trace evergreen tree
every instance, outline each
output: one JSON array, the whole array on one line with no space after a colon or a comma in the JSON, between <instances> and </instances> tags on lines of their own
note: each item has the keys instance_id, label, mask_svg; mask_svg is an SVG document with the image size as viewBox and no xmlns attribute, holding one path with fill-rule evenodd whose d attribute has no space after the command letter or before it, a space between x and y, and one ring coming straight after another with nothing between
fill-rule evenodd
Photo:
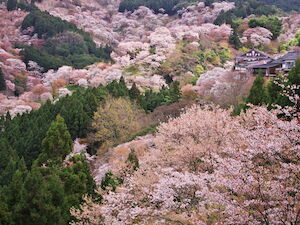
<instances>
[{"instance_id":1,"label":"evergreen tree","mask_svg":"<svg viewBox=\"0 0 300 225\"><path fill-rule=\"evenodd\" d=\"M0 225L12 225L12 213L9 209L6 199L7 195L5 194L0 185L0 200L1 198L0 205Z\"/></svg>"},{"instance_id":2,"label":"evergreen tree","mask_svg":"<svg viewBox=\"0 0 300 225\"><path fill-rule=\"evenodd\" d=\"M131 100L137 100L137 102L140 98L140 92L136 85L136 83L133 83L133 84L130 90L129 91L129 96Z\"/></svg>"},{"instance_id":3,"label":"evergreen tree","mask_svg":"<svg viewBox=\"0 0 300 225\"><path fill-rule=\"evenodd\" d=\"M110 94L114 97L119 97L128 96L128 89L126 85L124 77L121 77L119 82L115 81L114 81L107 85L107 88Z\"/></svg>"},{"instance_id":4,"label":"evergreen tree","mask_svg":"<svg viewBox=\"0 0 300 225\"><path fill-rule=\"evenodd\" d=\"M7 3L7 9L8 11L12 11L12 10L16 9L17 4L17 0L8 0Z\"/></svg>"},{"instance_id":5,"label":"evergreen tree","mask_svg":"<svg viewBox=\"0 0 300 225\"><path fill-rule=\"evenodd\" d=\"M0 70L0 91L6 90L6 83L5 82L3 73L1 67Z\"/></svg>"},{"instance_id":6,"label":"evergreen tree","mask_svg":"<svg viewBox=\"0 0 300 225\"><path fill-rule=\"evenodd\" d=\"M48 131L47 132L46 136L42 142L42 147L43 151L40 158L39 159L39 164L48 160L52 161L56 163L58 162L62 162L66 155L70 153L72 150L72 141L71 136L68 130L64 120L60 115L57 115L56 119L51 125Z\"/></svg>"},{"instance_id":7,"label":"evergreen tree","mask_svg":"<svg viewBox=\"0 0 300 225\"><path fill-rule=\"evenodd\" d=\"M264 79L261 74L262 73L259 73L256 78L252 87L250 91L250 93L247 99L247 102L252 104L255 105L260 105L267 104L269 101L268 93L267 90L264 85Z\"/></svg>"},{"instance_id":8,"label":"evergreen tree","mask_svg":"<svg viewBox=\"0 0 300 225\"><path fill-rule=\"evenodd\" d=\"M288 76L287 77L289 81L290 85L300 85L300 60L299 58L296 62L295 67L290 71ZM298 89L297 93L300 94L300 90Z\"/></svg>"},{"instance_id":9,"label":"evergreen tree","mask_svg":"<svg viewBox=\"0 0 300 225\"><path fill-rule=\"evenodd\" d=\"M86 136L89 119L87 113L84 109L83 105L83 101L78 98L73 99L72 97L70 98L66 98L68 99L61 109L60 114L64 119L65 117L65 122L71 135L72 139L75 139L79 137L82 138Z\"/></svg>"},{"instance_id":10,"label":"evergreen tree","mask_svg":"<svg viewBox=\"0 0 300 225\"><path fill-rule=\"evenodd\" d=\"M233 29L233 30L229 38L229 43L233 45L235 48L236 49L238 49L242 47L242 44L239 38L239 36L236 30L237 29Z\"/></svg>"},{"instance_id":11,"label":"evergreen tree","mask_svg":"<svg viewBox=\"0 0 300 225\"><path fill-rule=\"evenodd\" d=\"M35 224L52 225L56 224L60 225L67 224L62 221L62 217L60 209L63 199L63 190L60 181L56 178L52 176L49 177L49 182L46 182L38 168L34 167L30 173L26 177L23 187L21 191L21 197L20 202L16 205L15 214L16 224L21 225Z\"/></svg>"},{"instance_id":12,"label":"evergreen tree","mask_svg":"<svg viewBox=\"0 0 300 225\"><path fill-rule=\"evenodd\" d=\"M214 0L206 0L205 2L205 6L212 7L214 2Z\"/></svg>"},{"instance_id":13,"label":"evergreen tree","mask_svg":"<svg viewBox=\"0 0 300 225\"><path fill-rule=\"evenodd\" d=\"M13 158L10 158L6 167L2 173L1 174L0 185L8 185L11 181L14 174L17 169L17 160Z\"/></svg>"},{"instance_id":14,"label":"evergreen tree","mask_svg":"<svg viewBox=\"0 0 300 225\"><path fill-rule=\"evenodd\" d=\"M170 86L169 91L169 93L172 103L177 102L180 98L181 95L180 84L178 81L174 81Z\"/></svg>"}]
</instances>

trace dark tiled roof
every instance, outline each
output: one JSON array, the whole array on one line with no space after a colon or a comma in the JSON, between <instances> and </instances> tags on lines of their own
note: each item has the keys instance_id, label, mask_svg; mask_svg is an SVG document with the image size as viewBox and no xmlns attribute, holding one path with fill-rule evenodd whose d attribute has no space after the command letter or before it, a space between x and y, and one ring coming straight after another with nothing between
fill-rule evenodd
<instances>
[{"instance_id":1,"label":"dark tiled roof","mask_svg":"<svg viewBox=\"0 0 300 225\"><path fill-rule=\"evenodd\" d=\"M269 68L273 67L278 66L284 62L285 61L293 60L292 61L299 59L297 58L300 58L300 52L290 52L281 57L268 63L254 66L251 68Z\"/></svg>"},{"instance_id":2,"label":"dark tiled roof","mask_svg":"<svg viewBox=\"0 0 300 225\"><path fill-rule=\"evenodd\" d=\"M269 68L277 66L278 66L282 63L277 63L273 61L271 62L270 62L266 64L257 65L252 67L253 68Z\"/></svg>"},{"instance_id":3,"label":"dark tiled roof","mask_svg":"<svg viewBox=\"0 0 300 225\"><path fill-rule=\"evenodd\" d=\"M290 52L285 55L279 58L279 59L284 61L291 60L298 60L296 59L300 58L300 52Z\"/></svg>"},{"instance_id":4,"label":"dark tiled roof","mask_svg":"<svg viewBox=\"0 0 300 225\"><path fill-rule=\"evenodd\" d=\"M254 48L255 49L252 49L248 51L237 57L238 58L242 58L249 57L247 55L248 53L252 53L252 51L254 51L259 53L262 55L259 57L264 57L268 58L273 59L271 56L265 53L264 52Z\"/></svg>"}]
</instances>

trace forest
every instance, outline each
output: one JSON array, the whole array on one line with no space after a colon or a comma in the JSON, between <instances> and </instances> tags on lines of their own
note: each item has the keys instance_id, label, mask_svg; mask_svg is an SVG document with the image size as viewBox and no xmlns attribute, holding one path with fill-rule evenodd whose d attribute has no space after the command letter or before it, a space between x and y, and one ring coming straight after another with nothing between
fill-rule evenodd
<instances>
[{"instance_id":1,"label":"forest","mask_svg":"<svg viewBox=\"0 0 300 225\"><path fill-rule=\"evenodd\" d=\"M291 10L300 11L300 5L299 1L295 0L287 0L289 1L283 0L228 0L236 2L238 9L235 9L236 16L241 17L245 17L252 14L263 15L272 15L276 10L278 8L284 11L293 11ZM132 11L136 9L140 6L145 6L151 9L156 13L158 13L160 8L164 9L167 14L172 15L176 13L179 10L186 6L195 4L198 1L186 0L159 1L155 0L123 0L118 8L120 12L128 11ZM215 2L221 2L217 0L203 0L207 6L211 6Z\"/></svg>"},{"instance_id":2,"label":"forest","mask_svg":"<svg viewBox=\"0 0 300 225\"><path fill-rule=\"evenodd\" d=\"M0 224L65 224L72 220L68 209L78 206L81 202L83 195L87 194L96 199L102 199L94 192L95 184L91 176L89 167L84 156L75 156L67 162L73 166L65 166L64 158L72 151L72 143L77 138L86 138L95 128L91 124L98 107L110 98L126 98L137 104L138 110L149 113L161 105L166 105L179 101L180 93L176 82L169 88L165 88L158 92L149 91L142 95L134 84L131 89L127 88L123 78L118 82L113 82L108 85L90 89L75 88L73 94L60 99L56 104L48 102L36 111L16 117L12 119L9 113L0 119L1 135L0 153L1 157L0 166L0 197L5 200L0 202ZM88 150L93 154L102 145L107 143L90 143L95 148ZM132 132L125 137L128 139L132 138ZM124 127L122 127L119 132L124 132ZM124 104L131 104L129 100ZM115 140L115 144L121 140ZM137 132L142 130L133 130Z\"/></svg>"},{"instance_id":3,"label":"forest","mask_svg":"<svg viewBox=\"0 0 300 225\"><path fill-rule=\"evenodd\" d=\"M292 10L287 4L299 4L291 0L287 0L285 6L281 0L234 0L213 5L218 0L207 0L200 4L195 0L116 0L66 1L32 0L43 4L29 4L25 1L7 0L0 10L4 22L0 24L0 66L0 212L0 225L71 225L176 224L290 224L295 225L300 223L299 140L300 136L299 115L300 58L286 75L279 74L275 77L266 78L260 73L255 75L234 70L234 58L255 48L274 56L285 55L287 51L299 51L300 43L300 15L282 12ZM141 8L132 14L139 6L148 6L151 10Z\"/></svg>"},{"instance_id":4,"label":"forest","mask_svg":"<svg viewBox=\"0 0 300 225\"><path fill-rule=\"evenodd\" d=\"M260 2L262 2L266 4L267 5L273 5L283 10L284 11L300 11L300 2L297 0L260 0ZM231 1L238 2L243 2L248 0L229 0Z\"/></svg>"},{"instance_id":5,"label":"forest","mask_svg":"<svg viewBox=\"0 0 300 225\"><path fill-rule=\"evenodd\" d=\"M57 69L64 65L69 65L75 68L81 68L99 61L109 61L110 59L111 47L107 46L98 48L88 33L82 30L77 28L75 24L70 23L57 17L52 16L48 12L44 12L37 9L34 9L25 17L21 27L24 31L31 26L35 29L31 35L37 34L39 38L44 40L44 44L41 46L20 46L24 48L21 54L24 58L24 62L35 61L47 71L50 69Z\"/></svg>"}]
</instances>

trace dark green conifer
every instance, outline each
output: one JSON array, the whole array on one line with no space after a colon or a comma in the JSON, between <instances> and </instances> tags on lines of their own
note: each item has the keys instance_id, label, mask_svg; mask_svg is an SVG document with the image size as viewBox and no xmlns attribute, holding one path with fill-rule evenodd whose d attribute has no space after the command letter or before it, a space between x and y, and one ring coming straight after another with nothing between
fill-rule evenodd
<instances>
[{"instance_id":1,"label":"dark green conifer","mask_svg":"<svg viewBox=\"0 0 300 225\"><path fill-rule=\"evenodd\" d=\"M0 91L6 90L6 85L3 73L1 67L0 69Z\"/></svg>"},{"instance_id":2,"label":"dark green conifer","mask_svg":"<svg viewBox=\"0 0 300 225\"><path fill-rule=\"evenodd\" d=\"M261 74L262 73L259 73L256 78L252 87L250 91L250 93L247 99L247 102L252 104L255 105L261 105L266 104L269 102L269 98L267 90L265 86L264 85L264 79Z\"/></svg>"},{"instance_id":3,"label":"dark green conifer","mask_svg":"<svg viewBox=\"0 0 300 225\"><path fill-rule=\"evenodd\" d=\"M7 3L7 9L8 11L12 11L12 10L16 9L17 4L17 0L8 0Z\"/></svg>"},{"instance_id":4,"label":"dark green conifer","mask_svg":"<svg viewBox=\"0 0 300 225\"><path fill-rule=\"evenodd\" d=\"M233 30L229 38L229 43L233 45L235 48L236 49L238 49L242 47L242 44L239 38L239 36L236 30L237 29L233 29Z\"/></svg>"},{"instance_id":5,"label":"dark green conifer","mask_svg":"<svg viewBox=\"0 0 300 225\"><path fill-rule=\"evenodd\" d=\"M130 90L129 91L129 95L130 99L134 100L138 100L140 97L140 92L136 85L136 83L133 83L133 84Z\"/></svg>"},{"instance_id":6,"label":"dark green conifer","mask_svg":"<svg viewBox=\"0 0 300 225\"><path fill-rule=\"evenodd\" d=\"M72 141L71 136L68 130L64 120L60 115L57 115L56 119L51 125L47 132L46 136L42 142L42 151L43 151L39 159L39 163L45 162L49 160L55 163L58 163L63 161L63 160L66 156L68 154L72 151Z\"/></svg>"}]
</instances>

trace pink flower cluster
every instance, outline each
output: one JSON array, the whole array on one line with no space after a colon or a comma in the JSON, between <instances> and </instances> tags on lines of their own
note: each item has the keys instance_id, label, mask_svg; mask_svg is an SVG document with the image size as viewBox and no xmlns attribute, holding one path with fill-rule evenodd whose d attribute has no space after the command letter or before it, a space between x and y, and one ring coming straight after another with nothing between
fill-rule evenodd
<instances>
[{"instance_id":1,"label":"pink flower cluster","mask_svg":"<svg viewBox=\"0 0 300 225\"><path fill-rule=\"evenodd\" d=\"M230 115L231 111L218 108L214 106L195 106L185 111L179 118L160 125L154 141L155 145L139 157L140 168L129 176L124 176L124 183L114 192L102 192L104 200L102 203L94 203L88 199L86 204L82 205L81 210L71 210L72 214L82 222L72 224L84 224L82 221L88 221L92 224L130 224L134 222L140 224L163 224L169 222L176 222L195 224L215 223L220 224L298 224L300 220L300 167L299 163L300 157L300 125L296 120L288 121L279 120L274 112L270 112L266 108L260 107L249 109L246 113L234 118Z\"/></svg>"}]
</instances>

